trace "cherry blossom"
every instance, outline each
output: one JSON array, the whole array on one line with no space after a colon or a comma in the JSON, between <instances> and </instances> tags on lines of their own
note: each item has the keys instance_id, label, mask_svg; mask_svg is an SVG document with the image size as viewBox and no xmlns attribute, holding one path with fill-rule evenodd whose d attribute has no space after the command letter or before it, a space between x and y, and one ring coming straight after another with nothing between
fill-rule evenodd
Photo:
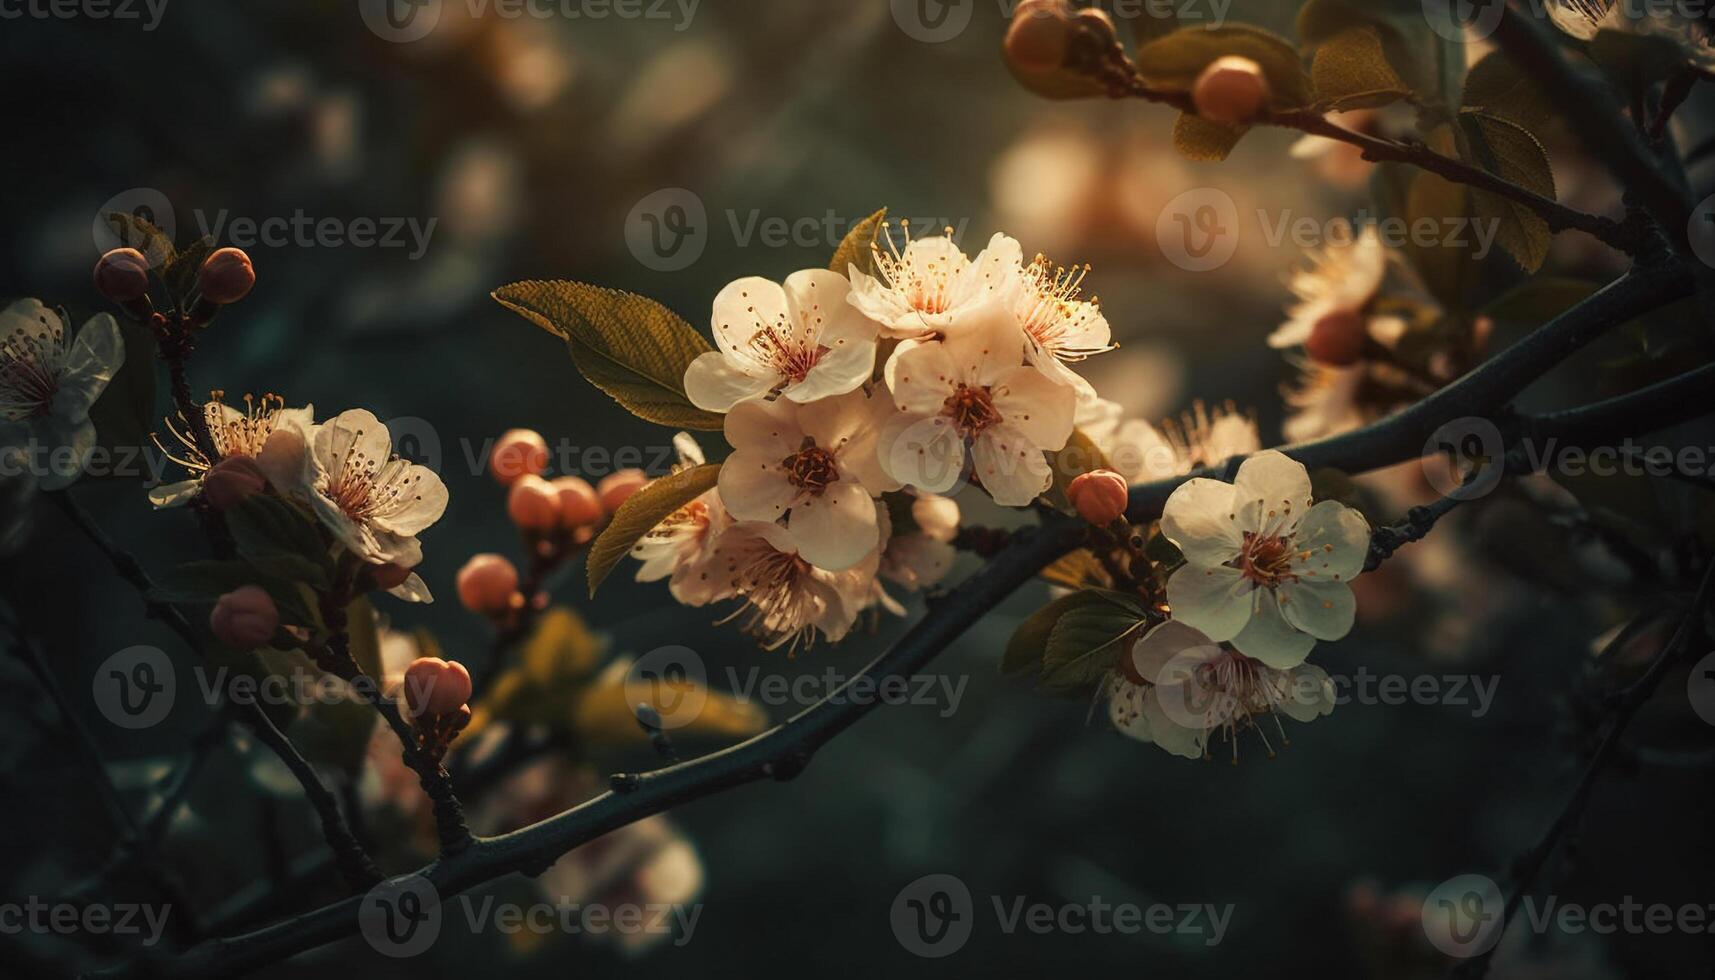
<instances>
[{"instance_id":1,"label":"cherry blossom","mask_svg":"<svg viewBox=\"0 0 1715 980\"><path fill-rule=\"evenodd\" d=\"M214 466L229 459L256 459L277 426L291 424L307 427L313 424L313 406L286 408L283 398L270 394L257 398L246 394L244 410L224 404L224 393L216 391L202 408L203 420L215 450L215 458L209 459L186 428L169 422L169 431L178 444L172 452L163 446L161 450L191 473L189 480L162 486L149 491L149 500L158 509L185 505L201 491L205 477Z\"/></svg>"},{"instance_id":2,"label":"cherry blossom","mask_svg":"<svg viewBox=\"0 0 1715 980\"><path fill-rule=\"evenodd\" d=\"M877 325L845 301L851 288L845 277L825 270L806 270L792 274L783 285L755 277L737 280L721 291L713 305L713 335L719 350L700 355L687 370L684 380L687 397L701 409L724 413L746 398L783 396L795 402L808 402L854 390L869 380L874 370Z\"/></svg>"},{"instance_id":3,"label":"cherry blossom","mask_svg":"<svg viewBox=\"0 0 1715 980\"><path fill-rule=\"evenodd\" d=\"M1353 626L1355 603L1349 581L1363 570L1371 531L1361 514L1336 501L1313 502L1306 467L1278 452L1266 451L1244 461L1233 484L1202 478L1189 480L1168 499L1161 523L1162 533L1178 547L1187 561L1167 582L1173 618L1201 631L1214 642L1230 642L1239 652L1280 670L1302 663L1317 640L1341 639Z\"/></svg>"},{"instance_id":4,"label":"cherry blossom","mask_svg":"<svg viewBox=\"0 0 1715 980\"><path fill-rule=\"evenodd\" d=\"M62 315L34 299L23 299L0 311L0 447L34 446L48 450L50 464L39 476L39 488L48 492L64 488L80 477L98 438L89 412L122 365L126 348L116 320L106 313L92 317L69 341ZM69 451L70 465L66 465L63 451Z\"/></svg>"},{"instance_id":5,"label":"cherry blossom","mask_svg":"<svg viewBox=\"0 0 1715 980\"><path fill-rule=\"evenodd\" d=\"M915 340L949 333L957 320L964 314L991 301L1009 298L1019 283L1023 266L1021 247L1017 241L998 232L975 260L969 259L953 239L951 228L942 235L911 240L908 223L903 223L906 243L902 250L894 242L890 228L884 227L885 247L874 245L876 275L872 276L852 268L850 303L868 318L880 324L883 336Z\"/></svg>"},{"instance_id":6,"label":"cherry blossom","mask_svg":"<svg viewBox=\"0 0 1715 980\"><path fill-rule=\"evenodd\" d=\"M814 645L818 632L832 643L844 639L863 611L875 601L874 588L880 560L879 548L852 568L836 572L819 569L800 555L785 528L769 522L747 522L734 525L721 535L716 545L716 570L726 594L743 599L744 605L729 617L771 650L785 647L790 653Z\"/></svg>"}]
</instances>

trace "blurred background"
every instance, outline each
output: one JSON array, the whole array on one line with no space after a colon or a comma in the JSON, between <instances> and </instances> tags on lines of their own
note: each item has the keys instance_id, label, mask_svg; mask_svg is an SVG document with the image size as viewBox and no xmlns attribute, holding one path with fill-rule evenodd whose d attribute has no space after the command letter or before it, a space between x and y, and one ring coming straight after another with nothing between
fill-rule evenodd
<instances>
[{"instance_id":1,"label":"blurred background","mask_svg":"<svg viewBox=\"0 0 1715 980\"><path fill-rule=\"evenodd\" d=\"M384 605L396 628L432 630L450 657L481 663L489 627L453 602L452 576L473 552L517 550L499 486L479 470L486 440L519 425L576 448L572 473L605 476L603 456L631 447L653 461L672 435L633 418L579 378L558 341L495 305L488 291L514 280L563 277L647 294L704 328L713 294L733 278L822 266L849 226L884 205L925 233L949 225L972 253L1000 230L1065 264L1084 263L1123 348L1089 365L1096 387L1140 418L1175 417L1199 400L1254 413L1266 444L1278 444L1290 364L1266 346L1303 250L1269 240L1251 214L1328 219L1367 207L1363 163L1289 158L1293 133L1255 132L1223 166L1186 163L1172 151L1170 110L1130 103L1047 103L1020 90L997 57L1007 9L994 0L966 2L969 26L940 41L887 1L705 0L693 8L644 2L645 15L499 15L504 6L447 1L430 35L404 42L349 0L170 0L156 22L25 17L0 21L0 100L7 128L0 291L64 306L77 323L104 308L89 283L100 213L144 204L181 242L274 219L399 224L396 242L244 241L260 276L255 293L207 332L192 364L197 389L280 394L325 416L358 405L404 423L409 452L439 469L453 493L447 517L424 537L435 606ZM834 741L794 783L754 785L676 810L648 848L702 905L691 941L648 946L557 935L534 941L448 926L430 958L392 962L355 938L262 971L263 977L308 977L336 968L389 976L729 975L789 968L834 976L1044 973L1073 967L1171 977L1439 974L1416 918L1422 892L1462 872L1503 875L1563 804L1587 730L1578 692L1593 641L1622 611L1588 594L1617 564L1604 554L1531 561L1531 533L1554 533L1519 502L1500 498L1378 585L1357 631L1315 655L1330 673L1474 678L1496 685L1493 706L1350 704L1312 725L1292 725L1278 758L1246 740L1237 766L1190 763L1115 735L1086 703L1047 700L997 674L1000 650L1047 590L1028 588L936 661L931 671L963 689L957 705L885 707ZM247 752L212 753L163 847L177 898L127 879L117 893L198 910L178 921L264 921L337 894L337 882L293 876L319 845L302 797ZM1605 778L1576 837L1576 862L1543 882L1568 902L1710 903L1709 768L1632 759ZM64 891L103 866L113 832L55 711L9 657L0 779L0 892L7 901ZM135 643L176 646L56 510L44 505L0 576L7 604L77 705L102 659ZM901 621L786 661L622 571L592 604L573 569L554 588L620 654L688 644L716 671L854 672L904 628ZM1495 976L1688 976L1712 962L1709 935L1518 936ZM1004 933L991 903L1231 904L1226 936ZM919 959L896 940L889 914L903 887L932 872L957 875L977 900L973 939L950 960ZM209 722L192 711L144 734L124 732L87 717L130 805L147 816ZM153 516L137 480L84 481L75 495L153 570L202 555L190 515ZM1175 196L1211 185L1233 196L1244 231L1236 258L1215 272L1185 272L1162 253L1156 226ZM1675 677L1639 731L1675 750L1710 746ZM1619 207L1602 176L1550 132L1562 200L1607 214ZM1556 240L1552 271L1604 281L1620 269L1598 244L1574 234ZM1573 405L1610 349L1596 347L1530 402ZM1296 3L1239 0L1229 16L1290 32ZM1491 296L1521 276L1500 257L1487 266ZM286 907L269 908L270 882L294 881ZM617 750L592 772L638 761ZM973 521L1004 520L971 502Z\"/></svg>"}]
</instances>

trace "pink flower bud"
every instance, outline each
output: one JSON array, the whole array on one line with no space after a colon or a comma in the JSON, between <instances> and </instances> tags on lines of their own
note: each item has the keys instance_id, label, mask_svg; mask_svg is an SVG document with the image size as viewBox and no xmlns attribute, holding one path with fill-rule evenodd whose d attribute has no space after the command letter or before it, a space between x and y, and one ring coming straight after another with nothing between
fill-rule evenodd
<instances>
[{"instance_id":1,"label":"pink flower bud","mask_svg":"<svg viewBox=\"0 0 1715 980\"><path fill-rule=\"evenodd\" d=\"M496 442L490 457L490 468L495 479L504 486L510 486L526 476L540 476L548 466L549 448L544 438L533 430L519 428L506 431Z\"/></svg>"},{"instance_id":2,"label":"pink flower bud","mask_svg":"<svg viewBox=\"0 0 1715 980\"><path fill-rule=\"evenodd\" d=\"M557 529L560 521L560 509L559 494L547 481L536 475L526 475L512 485L507 504L509 518L522 530L544 533Z\"/></svg>"},{"instance_id":3,"label":"pink flower bud","mask_svg":"<svg viewBox=\"0 0 1715 980\"><path fill-rule=\"evenodd\" d=\"M1267 103L1270 93L1268 82L1259 64L1250 59L1238 56L1226 56L1217 59L1207 67L1195 82L1192 95L1198 114L1212 121L1236 125L1245 124L1254 120Z\"/></svg>"},{"instance_id":4,"label":"pink flower bud","mask_svg":"<svg viewBox=\"0 0 1715 980\"><path fill-rule=\"evenodd\" d=\"M403 693L407 717L416 718L428 714L437 689L442 686L443 677L448 670L448 663L441 658L425 657L414 661L406 668L403 678Z\"/></svg>"},{"instance_id":5,"label":"pink flower bud","mask_svg":"<svg viewBox=\"0 0 1715 980\"><path fill-rule=\"evenodd\" d=\"M1010 65L1021 72L1042 73L1055 71L1064 65L1072 34L1071 9L1065 0L1025 0L1016 9L1004 41L1004 54Z\"/></svg>"},{"instance_id":6,"label":"pink flower bud","mask_svg":"<svg viewBox=\"0 0 1715 980\"><path fill-rule=\"evenodd\" d=\"M486 616L497 616L509 610L519 583L519 575L513 564L503 556L495 554L480 554L471 558L457 574L456 587L462 604L471 611Z\"/></svg>"},{"instance_id":7,"label":"pink flower bud","mask_svg":"<svg viewBox=\"0 0 1715 980\"><path fill-rule=\"evenodd\" d=\"M1311 359L1320 364L1342 367L1357 363L1362 358L1368 339L1366 320L1361 314L1350 311L1336 311L1321 318L1315 323L1305 344L1306 352Z\"/></svg>"},{"instance_id":8,"label":"pink flower bud","mask_svg":"<svg viewBox=\"0 0 1715 980\"><path fill-rule=\"evenodd\" d=\"M105 253L96 264L93 275L95 287L102 296L121 305L128 304L143 297L149 289L149 268L147 258L139 251L132 248L118 248Z\"/></svg>"},{"instance_id":9,"label":"pink flower bud","mask_svg":"<svg viewBox=\"0 0 1715 980\"><path fill-rule=\"evenodd\" d=\"M207 503L217 510L225 510L235 506L247 498L264 490L267 484L266 478L256 461L247 457L233 457L221 461L206 473L202 486L202 496Z\"/></svg>"},{"instance_id":10,"label":"pink flower bud","mask_svg":"<svg viewBox=\"0 0 1715 980\"><path fill-rule=\"evenodd\" d=\"M1125 478L1112 470L1101 469L1080 475L1072 481L1068 489L1068 498L1082 518L1095 526L1106 526L1123 517L1129 503L1129 488Z\"/></svg>"},{"instance_id":11,"label":"pink flower bud","mask_svg":"<svg viewBox=\"0 0 1715 980\"><path fill-rule=\"evenodd\" d=\"M602 505L608 513L616 512L628 499L651 480L642 469L626 469L613 473L600 481L596 489Z\"/></svg>"},{"instance_id":12,"label":"pink flower bud","mask_svg":"<svg viewBox=\"0 0 1715 980\"><path fill-rule=\"evenodd\" d=\"M912 516L920 531L933 540L950 544L957 535L960 521L960 508L956 501L949 498L931 494L922 494L912 503Z\"/></svg>"},{"instance_id":13,"label":"pink flower bud","mask_svg":"<svg viewBox=\"0 0 1715 980\"><path fill-rule=\"evenodd\" d=\"M404 584L413 573L413 569L399 564L391 563L370 566L370 573L377 587L382 590L391 590Z\"/></svg>"},{"instance_id":14,"label":"pink flower bud","mask_svg":"<svg viewBox=\"0 0 1715 980\"><path fill-rule=\"evenodd\" d=\"M198 288L203 300L223 306L237 303L248 295L255 284L256 276L251 260L245 252L239 249L229 247L217 250L205 260L199 272Z\"/></svg>"},{"instance_id":15,"label":"pink flower bud","mask_svg":"<svg viewBox=\"0 0 1715 980\"><path fill-rule=\"evenodd\" d=\"M426 706L428 713L435 715L446 715L454 713L466 705L473 692L472 679L467 669L457 661L447 661L434 688L429 694Z\"/></svg>"},{"instance_id":16,"label":"pink flower bud","mask_svg":"<svg viewBox=\"0 0 1715 980\"><path fill-rule=\"evenodd\" d=\"M272 640L279 626L279 615L277 607L269 594L259 586L245 586L220 597L210 616L210 626L215 636L224 645L236 651L249 651L265 645Z\"/></svg>"},{"instance_id":17,"label":"pink flower bud","mask_svg":"<svg viewBox=\"0 0 1715 980\"><path fill-rule=\"evenodd\" d=\"M552 485L559 495L562 525L568 529L577 529L595 525L603 519L604 513L602 501L596 490L584 479L572 475L552 480Z\"/></svg>"}]
</instances>

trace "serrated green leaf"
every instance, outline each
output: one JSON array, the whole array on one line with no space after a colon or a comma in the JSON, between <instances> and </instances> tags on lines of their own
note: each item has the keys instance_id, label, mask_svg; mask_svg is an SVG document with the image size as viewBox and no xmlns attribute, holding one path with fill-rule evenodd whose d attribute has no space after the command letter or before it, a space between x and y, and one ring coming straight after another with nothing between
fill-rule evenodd
<instances>
[{"instance_id":1,"label":"serrated green leaf","mask_svg":"<svg viewBox=\"0 0 1715 980\"><path fill-rule=\"evenodd\" d=\"M713 348L691 325L658 303L636 294L568 281L527 281L506 286L492 293L497 302L567 342L574 364L587 380L641 418L664 425L702 431L722 430L723 416L694 407L684 392L684 373L696 358Z\"/></svg>"},{"instance_id":2,"label":"serrated green leaf","mask_svg":"<svg viewBox=\"0 0 1715 980\"><path fill-rule=\"evenodd\" d=\"M133 248L142 253L148 261L150 268L160 269L170 262L178 255L174 245L160 229L146 219L128 212L108 212L107 223L123 246Z\"/></svg>"},{"instance_id":3,"label":"serrated green leaf","mask_svg":"<svg viewBox=\"0 0 1715 980\"><path fill-rule=\"evenodd\" d=\"M1297 33L1305 45L1315 47L1355 28L1368 27L1376 31L1385 58L1397 76L1420 98L1435 97L1441 90L1438 84L1441 39L1433 34L1418 2L1394 3L1371 0L1311 0L1300 9L1297 21Z\"/></svg>"},{"instance_id":4,"label":"serrated green leaf","mask_svg":"<svg viewBox=\"0 0 1715 980\"><path fill-rule=\"evenodd\" d=\"M327 549L316 526L309 517L290 504L278 498L256 493L225 512L226 523L241 556L256 567L277 569L282 576L305 582L317 588L326 589L332 582Z\"/></svg>"},{"instance_id":5,"label":"serrated green leaf","mask_svg":"<svg viewBox=\"0 0 1715 980\"><path fill-rule=\"evenodd\" d=\"M1201 162L1220 162L1225 160L1232 150L1248 131L1248 127L1238 126L1212 121L1191 113L1181 113L1175 123L1173 134L1174 144L1179 153L1189 159Z\"/></svg>"},{"instance_id":6,"label":"serrated green leaf","mask_svg":"<svg viewBox=\"0 0 1715 980\"><path fill-rule=\"evenodd\" d=\"M1041 572L1039 577L1049 583L1066 589L1079 590L1094 588L1105 588L1111 583L1099 559L1088 549L1081 549L1069 553L1050 565Z\"/></svg>"},{"instance_id":7,"label":"serrated green leaf","mask_svg":"<svg viewBox=\"0 0 1715 980\"><path fill-rule=\"evenodd\" d=\"M1384 53L1380 32L1374 25L1350 29L1332 38L1317 48L1313 63L1312 76L1317 100L1335 111L1380 107L1413 96L1409 86L1395 71Z\"/></svg>"},{"instance_id":8,"label":"serrated green leaf","mask_svg":"<svg viewBox=\"0 0 1715 980\"><path fill-rule=\"evenodd\" d=\"M1493 51L1472 66L1465 79L1461 99L1462 106L1505 119L1527 129L1541 126L1553 116L1553 110L1540 86L1500 51Z\"/></svg>"},{"instance_id":9,"label":"serrated green leaf","mask_svg":"<svg viewBox=\"0 0 1715 980\"><path fill-rule=\"evenodd\" d=\"M1125 653L1127 640L1135 637L1149 622L1138 605L1112 600L1118 593L1092 593L1110 600L1082 603L1068 609L1058 618L1049 634L1039 687L1047 693L1058 695L1081 694L1107 674Z\"/></svg>"},{"instance_id":10,"label":"serrated green leaf","mask_svg":"<svg viewBox=\"0 0 1715 980\"><path fill-rule=\"evenodd\" d=\"M716 486L721 468L720 464L706 464L678 472L651 482L631 496L617 511L607 527L591 546L586 562L591 596L618 563L639 540L677 510Z\"/></svg>"},{"instance_id":11,"label":"serrated green leaf","mask_svg":"<svg viewBox=\"0 0 1715 980\"><path fill-rule=\"evenodd\" d=\"M1311 102L1311 85L1295 47L1287 40L1260 28L1247 25L1229 25L1221 28L1185 27L1140 46L1136 58L1141 75L1154 88L1188 92L1206 67L1219 58L1230 55L1245 57L1257 62L1270 84L1270 105L1278 109L1300 108Z\"/></svg>"},{"instance_id":12,"label":"serrated green leaf","mask_svg":"<svg viewBox=\"0 0 1715 980\"><path fill-rule=\"evenodd\" d=\"M886 219L888 208L882 208L854 226L837 247L830 265L830 270L843 276L849 276L851 267L855 266L859 272L869 275L874 275L874 244Z\"/></svg>"},{"instance_id":13,"label":"serrated green leaf","mask_svg":"<svg viewBox=\"0 0 1715 980\"><path fill-rule=\"evenodd\" d=\"M205 236L174 255L160 271L160 277L172 294L175 302L182 304L195 289L202 264L214 250L215 242L213 236Z\"/></svg>"},{"instance_id":14,"label":"serrated green leaf","mask_svg":"<svg viewBox=\"0 0 1715 980\"><path fill-rule=\"evenodd\" d=\"M1002 676L1013 677L1028 675L1035 677L1040 674L1051 634L1060 617L1072 609L1093 602L1101 603L1106 602L1096 591L1077 591L1057 598L1028 617L1017 629L1009 641L1000 665Z\"/></svg>"},{"instance_id":15,"label":"serrated green leaf","mask_svg":"<svg viewBox=\"0 0 1715 980\"><path fill-rule=\"evenodd\" d=\"M1553 201L1556 191L1552 168L1544 147L1529 131L1506 119L1472 109L1460 113L1461 132L1469 149L1468 158L1488 171ZM1536 272L1546 260L1553 235L1545 219L1527 205L1488 191L1473 188L1471 196L1473 218L1495 224L1498 232L1495 240L1528 272Z\"/></svg>"}]
</instances>

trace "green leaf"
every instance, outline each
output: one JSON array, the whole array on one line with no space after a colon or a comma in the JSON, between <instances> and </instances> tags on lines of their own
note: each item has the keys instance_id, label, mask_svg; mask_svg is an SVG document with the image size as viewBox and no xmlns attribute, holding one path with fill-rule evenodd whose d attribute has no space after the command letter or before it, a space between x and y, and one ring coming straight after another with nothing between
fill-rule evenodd
<instances>
[{"instance_id":1,"label":"green leaf","mask_svg":"<svg viewBox=\"0 0 1715 980\"><path fill-rule=\"evenodd\" d=\"M854 226L837 247L830 265L830 270L843 276L849 275L851 266L855 266L860 273L874 275L874 246L889 210L882 208Z\"/></svg>"},{"instance_id":2,"label":"green leaf","mask_svg":"<svg viewBox=\"0 0 1715 980\"><path fill-rule=\"evenodd\" d=\"M1498 323L1518 325L1533 329L1548 322L1593 294L1600 286L1589 281L1557 277L1544 277L1525 282L1484 307L1482 311Z\"/></svg>"},{"instance_id":3,"label":"green leaf","mask_svg":"<svg viewBox=\"0 0 1715 980\"><path fill-rule=\"evenodd\" d=\"M109 212L106 220L123 246L136 249L144 255L151 268L162 268L173 261L177 254L174 245L160 229L146 219L127 212Z\"/></svg>"},{"instance_id":4,"label":"green leaf","mask_svg":"<svg viewBox=\"0 0 1715 980\"><path fill-rule=\"evenodd\" d=\"M1460 114L1461 132L1469 149L1468 158L1495 174L1551 200L1556 198L1556 190L1551 164L1542 145L1531 133L1507 119L1474 110L1467 110ZM1498 229L1496 239L1518 262L1526 272L1536 272L1546 260L1553 235L1545 219L1526 205L1484 190L1472 189L1472 213L1476 220L1495 223Z\"/></svg>"},{"instance_id":5,"label":"green leaf","mask_svg":"<svg viewBox=\"0 0 1715 980\"><path fill-rule=\"evenodd\" d=\"M1431 31L1418 0L1311 0L1300 9L1297 21L1297 32L1305 45L1314 46L1331 40L1355 28L1367 27L1376 31L1385 58L1397 76L1421 99L1439 99L1443 90L1439 82L1441 60L1447 56L1440 38Z\"/></svg>"},{"instance_id":6,"label":"green leaf","mask_svg":"<svg viewBox=\"0 0 1715 980\"><path fill-rule=\"evenodd\" d=\"M226 522L240 554L253 565L274 569L283 577L300 580L322 590L330 587L332 571L327 549L315 524L294 506L276 497L256 493L225 512Z\"/></svg>"},{"instance_id":7,"label":"green leaf","mask_svg":"<svg viewBox=\"0 0 1715 980\"><path fill-rule=\"evenodd\" d=\"M160 271L160 277L172 294L175 302L182 304L195 289L202 264L213 251L215 243L213 236L205 236L172 257Z\"/></svg>"},{"instance_id":8,"label":"green leaf","mask_svg":"<svg viewBox=\"0 0 1715 980\"><path fill-rule=\"evenodd\" d=\"M346 608L351 656L365 675L378 681L383 680L383 667L380 648L379 623L373 606L368 598L358 598Z\"/></svg>"},{"instance_id":9,"label":"green leaf","mask_svg":"<svg viewBox=\"0 0 1715 980\"><path fill-rule=\"evenodd\" d=\"M1553 110L1538 84L1523 72L1499 50L1487 55L1471 68L1465 79L1461 98L1462 106L1504 119L1527 129L1542 126L1552 118Z\"/></svg>"},{"instance_id":10,"label":"green leaf","mask_svg":"<svg viewBox=\"0 0 1715 980\"><path fill-rule=\"evenodd\" d=\"M1191 160L1202 162L1220 162L1226 159L1232 150L1247 132L1249 128L1212 121L1191 113L1181 113L1176 121L1173 132L1174 145L1180 154Z\"/></svg>"},{"instance_id":11,"label":"green leaf","mask_svg":"<svg viewBox=\"0 0 1715 980\"><path fill-rule=\"evenodd\" d=\"M1141 607L1119 593L1094 592L1100 601L1081 603L1065 610L1050 630L1039 688L1050 694L1069 695L1082 693L1108 673L1125 653L1127 640L1134 638L1149 623Z\"/></svg>"},{"instance_id":12,"label":"green leaf","mask_svg":"<svg viewBox=\"0 0 1715 980\"><path fill-rule=\"evenodd\" d=\"M1313 61L1312 76L1317 100L1335 111L1378 107L1413 97L1410 88L1398 75L1386 58L1379 30L1372 26L1347 30L1324 43L1317 50Z\"/></svg>"},{"instance_id":13,"label":"green leaf","mask_svg":"<svg viewBox=\"0 0 1715 980\"><path fill-rule=\"evenodd\" d=\"M492 295L499 303L567 341L575 365L587 380L641 418L664 425L702 431L720 431L724 417L695 407L684 393L684 375L692 361L713 348L691 325L655 301L627 292L566 281L527 281L503 287Z\"/></svg>"},{"instance_id":14,"label":"green leaf","mask_svg":"<svg viewBox=\"0 0 1715 980\"><path fill-rule=\"evenodd\" d=\"M1070 485L1078 476L1098 469L1109 468L1110 464L1103 452L1089 436L1080 430L1075 430L1066 445L1060 450L1049 454L1048 459L1053 475L1053 484L1050 491L1052 498L1058 503L1069 503L1067 495Z\"/></svg>"},{"instance_id":15,"label":"green leaf","mask_svg":"<svg viewBox=\"0 0 1715 980\"><path fill-rule=\"evenodd\" d=\"M1152 87L1188 92L1206 67L1219 58L1230 55L1245 57L1257 62L1269 81L1272 107L1279 109L1301 108L1311 102L1311 85L1295 47L1289 41L1263 29L1247 25L1231 25L1219 28L1187 27L1139 46L1136 58L1142 76Z\"/></svg>"},{"instance_id":16,"label":"green leaf","mask_svg":"<svg viewBox=\"0 0 1715 980\"><path fill-rule=\"evenodd\" d=\"M1059 619L1070 610L1092 602L1106 602L1097 591L1077 591L1057 598L1028 617L1015 631L1008 644L1000 665L1002 676L1016 677L1028 674L1034 677L1040 674L1051 634Z\"/></svg>"},{"instance_id":17,"label":"green leaf","mask_svg":"<svg viewBox=\"0 0 1715 980\"><path fill-rule=\"evenodd\" d=\"M678 472L649 483L630 497L615 514L607 527L591 546L587 561L588 578L592 597L606 577L639 540L676 511L716 485L721 468L721 464L706 464Z\"/></svg>"}]
</instances>

